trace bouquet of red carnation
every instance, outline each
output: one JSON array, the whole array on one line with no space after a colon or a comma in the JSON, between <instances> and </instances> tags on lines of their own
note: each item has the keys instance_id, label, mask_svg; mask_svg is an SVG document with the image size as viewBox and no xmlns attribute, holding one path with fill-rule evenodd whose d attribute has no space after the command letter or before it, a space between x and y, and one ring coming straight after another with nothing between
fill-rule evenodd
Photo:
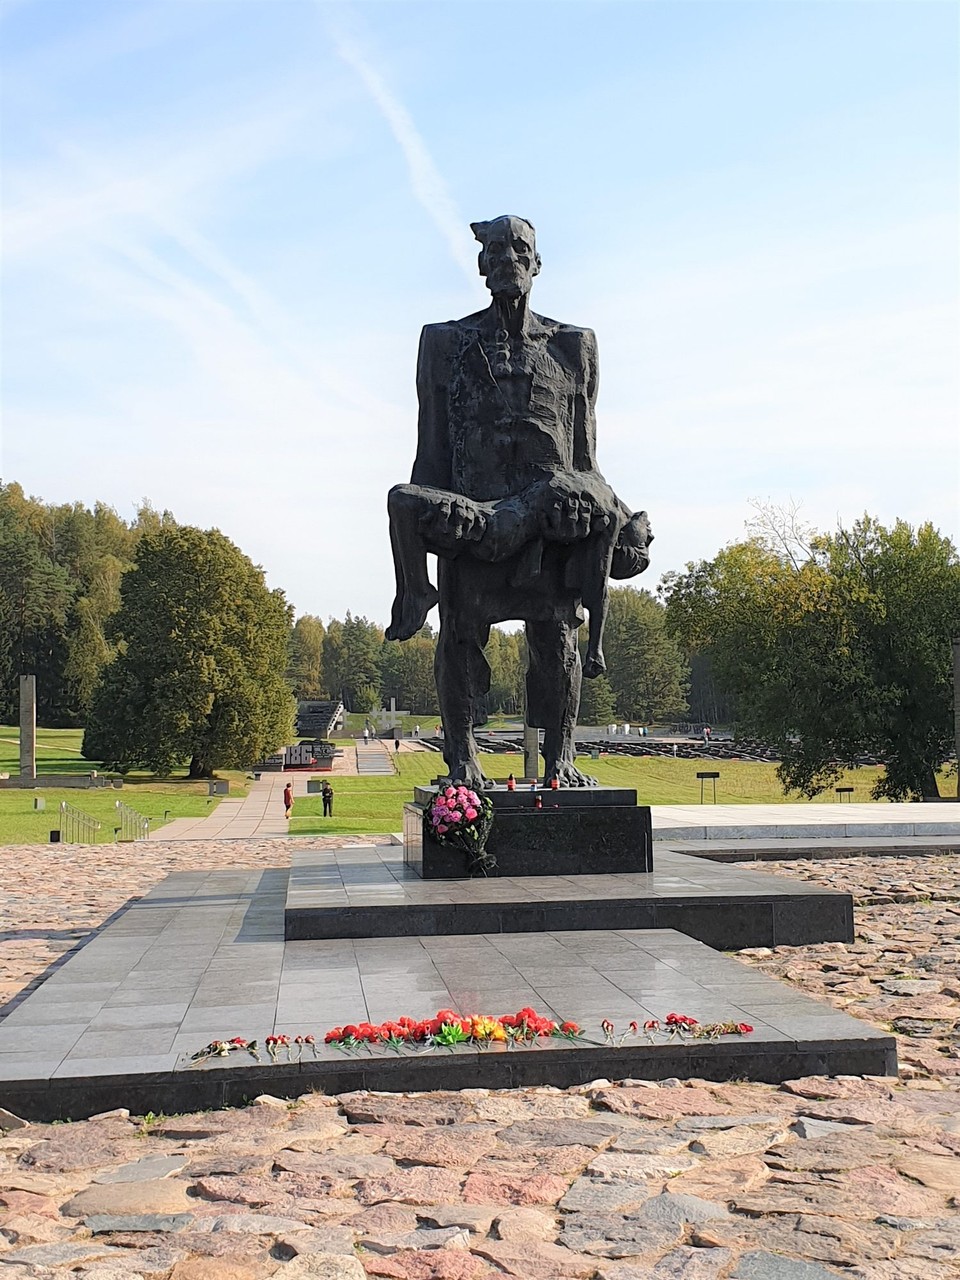
<instances>
[{"instance_id":1,"label":"bouquet of red carnation","mask_svg":"<svg viewBox=\"0 0 960 1280\"><path fill-rule=\"evenodd\" d=\"M489 874L496 866L496 859L486 851L486 843L493 821L493 805L490 799L463 785L452 784L441 788L427 813L427 830L438 845L460 849L467 854L470 874Z\"/></svg>"}]
</instances>

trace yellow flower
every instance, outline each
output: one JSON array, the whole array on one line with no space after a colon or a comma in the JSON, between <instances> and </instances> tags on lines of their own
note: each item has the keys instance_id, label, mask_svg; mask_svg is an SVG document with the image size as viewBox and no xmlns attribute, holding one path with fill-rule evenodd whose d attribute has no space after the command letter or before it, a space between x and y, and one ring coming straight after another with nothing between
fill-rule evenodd
<instances>
[{"instance_id":1,"label":"yellow flower","mask_svg":"<svg viewBox=\"0 0 960 1280\"><path fill-rule=\"evenodd\" d=\"M474 1039L481 1040L495 1040L504 1041L507 1037L504 1029L497 1019L487 1016L474 1016L471 1021L471 1033Z\"/></svg>"}]
</instances>

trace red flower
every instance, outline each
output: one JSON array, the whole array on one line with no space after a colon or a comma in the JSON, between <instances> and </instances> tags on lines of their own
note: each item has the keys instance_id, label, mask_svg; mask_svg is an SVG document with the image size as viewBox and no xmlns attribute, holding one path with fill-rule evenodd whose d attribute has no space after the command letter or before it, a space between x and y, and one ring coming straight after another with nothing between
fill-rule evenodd
<instances>
[{"instance_id":1,"label":"red flower","mask_svg":"<svg viewBox=\"0 0 960 1280\"><path fill-rule=\"evenodd\" d=\"M660 1022L656 1020L649 1020L644 1023L644 1030L649 1031L660 1030L661 1028Z\"/></svg>"},{"instance_id":2,"label":"red flower","mask_svg":"<svg viewBox=\"0 0 960 1280\"><path fill-rule=\"evenodd\" d=\"M668 1026L675 1027L694 1027L698 1025L697 1020L687 1015L678 1014L673 1012L668 1014L665 1021Z\"/></svg>"},{"instance_id":3,"label":"red flower","mask_svg":"<svg viewBox=\"0 0 960 1280\"><path fill-rule=\"evenodd\" d=\"M639 1028L638 1022L632 1021L629 1025L630 1030L634 1035L638 1034Z\"/></svg>"},{"instance_id":4,"label":"red flower","mask_svg":"<svg viewBox=\"0 0 960 1280\"><path fill-rule=\"evenodd\" d=\"M579 1035L581 1029L578 1024L572 1021L565 1021L560 1025L560 1030L563 1034L570 1035Z\"/></svg>"},{"instance_id":5,"label":"red flower","mask_svg":"<svg viewBox=\"0 0 960 1280\"><path fill-rule=\"evenodd\" d=\"M327 1032L324 1038L324 1042L329 1044L341 1040L345 1038L345 1029L341 1027L336 1027ZM310 1037L311 1042L314 1039Z\"/></svg>"},{"instance_id":6,"label":"red flower","mask_svg":"<svg viewBox=\"0 0 960 1280\"><path fill-rule=\"evenodd\" d=\"M737 1031L741 1034L747 1034L752 1033L754 1029L753 1026L745 1023L737 1024Z\"/></svg>"}]
</instances>

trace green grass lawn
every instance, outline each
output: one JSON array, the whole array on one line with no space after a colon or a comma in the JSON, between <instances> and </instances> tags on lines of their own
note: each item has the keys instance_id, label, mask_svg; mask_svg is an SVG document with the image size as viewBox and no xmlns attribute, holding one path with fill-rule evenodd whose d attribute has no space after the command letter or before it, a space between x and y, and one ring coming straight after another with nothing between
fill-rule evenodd
<instances>
[{"instance_id":1,"label":"green grass lawn","mask_svg":"<svg viewBox=\"0 0 960 1280\"><path fill-rule=\"evenodd\" d=\"M73 774L88 773L97 766L82 757L80 753L83 731L79 729L37 729L36 753L38 774L61 773ZM7 772L12 776L19 773L19 726L0 726L0 773Z\"/></svg>"},{"instance_id":2,"label":"green grass lawn","mask_svg":"<svg viewBox=\"0 0 960 1280\"><path fill-rule=\"evenodd\" d=\"M151 831L178 817L204 816L213 811L220 798L207 798L205 782L204 783L142 785L132 791L125 785L123 789L101 788L86 790L74 788L44 788L33 790L0 790L0 844L48 843L50 830L61 828L60 803L64 801L101 823L96 842L113 842L114 828L119 825L116 808L117 800L151 819ZM45 810L34 811L34 799L37 795L45 800Z\"/></svg>"},{"instance_id":3,"label":"green grass lawn","mask_svg":"<svg viewBox=\"0 0 960 1280\"><path fill-rule=\"evenodd\" d=\"M428 783L444 771L442 756L431 752L403 752L395 759L400 773L394 777L332 777L336 806L333 819L323 819L321 796L298 797L290 827L291 834L381 834L401 831L403 804L411 799L414 785ZM636 788L641 804L698 804L701 787L695 776L712 762L652 757L642 758L611 756L594 761L581 757L579 765L605 785ZM774 764L719 761L717 803L803 803L801 796L784 796L775 775ZM502 780L512 772L518 777L522 771L521 755L483 755L483 768L489 777ZM880 771L872 767L847 772L840 785L854 786L853 802L871 801L870 791ZM818 800L822 803L834 803L835 799L832 789Z\"/></svg>"},{"instance_id":4,"label":"green grass lawn","mask_svg":"<svg viewBox=\"0 0 960 1280\"><path fill-rule=\"evenodd\" d=\"M104 788L89 789L68 788L0 789L0 844L47 843L50 831L60 827L59 806L62 800L101 822L98 840L113 841L117 799L151 820L151 831L178 817L204 816L214 810L220 799L207 797L207 782L190 780L184 774L162 779L140 771L125 775L122 789ZM98 763L85 760L80 754L83 731L79 729L37 729L37 775L66 773L70 774L105 773ZM0 726L0 771L15 776L19 771L19 729L15 726ZM246 796L249 776L244 771L222 770L216 777L230 781L230 796ZM34 810L34 797L44 797L45 810Z\"/></svg>"}]
</instances>

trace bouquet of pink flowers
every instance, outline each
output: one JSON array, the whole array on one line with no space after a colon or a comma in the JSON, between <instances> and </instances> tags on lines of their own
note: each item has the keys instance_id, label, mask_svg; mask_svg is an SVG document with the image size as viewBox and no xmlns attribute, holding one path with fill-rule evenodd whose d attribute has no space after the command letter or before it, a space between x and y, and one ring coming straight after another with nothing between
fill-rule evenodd
<instances>
[{"instance_id":1,"label":"bouquet of pink flowers","mask_svg":"<svg viewBox=\"0 0 960 1280\"><path fill-rule=\"evenodd\" d=\"M427 812L427 827L432 837L438 844L463 850L468 855L468 867L471 874L487 874L496 867L496 859L486 851L486 843L493 821L493 805L490 799L463 785L451 784L441 789Z\"/></svg>"}]
</instances>

